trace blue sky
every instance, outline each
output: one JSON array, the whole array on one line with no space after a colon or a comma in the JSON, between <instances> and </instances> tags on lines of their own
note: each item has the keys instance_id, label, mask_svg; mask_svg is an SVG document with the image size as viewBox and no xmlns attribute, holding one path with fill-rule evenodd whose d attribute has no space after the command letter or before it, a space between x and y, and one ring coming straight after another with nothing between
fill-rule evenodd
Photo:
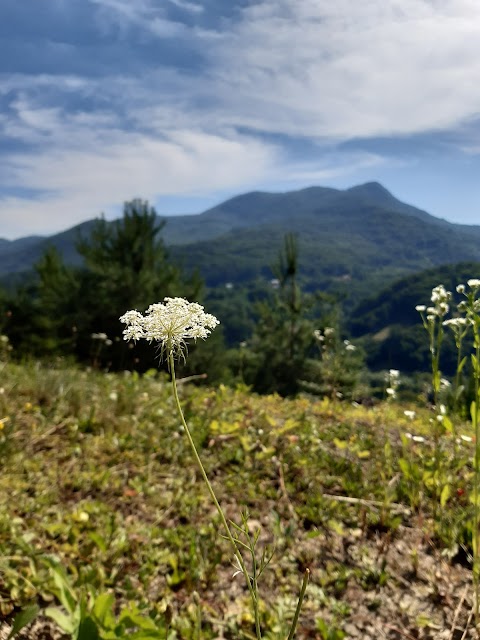
<instances>
[{"instance_id":1,"label":"blue sky","mask_svg":"<svg viewBox=\"0 0 480 640\"><path fill-rule=\"evenodd\" d=\"M189 0L0 0L0 237L11 238L59 231L104 212L108 218L121 216L122 203L135 197L147 198L161 214L199 212L230 196L256 189L279 191L317 185L343 188L371 180L379 181L401 199L454 222L480 225L480 1L472 0Z\"/></svg>"}]
</instances>

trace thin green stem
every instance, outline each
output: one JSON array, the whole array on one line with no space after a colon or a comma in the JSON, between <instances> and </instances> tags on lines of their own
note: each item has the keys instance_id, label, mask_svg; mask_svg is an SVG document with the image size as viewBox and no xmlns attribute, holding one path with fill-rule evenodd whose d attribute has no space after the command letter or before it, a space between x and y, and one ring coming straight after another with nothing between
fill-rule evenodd
<instances>
[{"instance_id":1,"label":"thin green stem","mask_svg":"<svg viewBox=\"0 0 480 640\"><path fill-rule=\"evenodd\" d=\"M293 640L296 629L298 622L299 616L303 602L310 575L310 570L307 568L305 572L300 593L290 631L287 640Z\"/></svg>"},{"instance_id":2,"label":"thin green stem","mask_svg":"<svg viewBox=\"0 0 480 640\"><path fill-rule=\"evenodd\" d=\"M479 389L480 345L480 338L478 335L478 327L475 327L476 332L475 339L475 350L476 366L474 367L475 393L474 409L472 413L472 418L475 436L474 476L474 529L473 533L474 539L474 565L473 569L475 600L475 621L477 630L480 621L479 610L480 593L479 574L479 561L480 557L479 550L479 544L480 540L479 531L479 506L478 502L479 498L480 468L480 445L479 440L480 436L479 413Z\"/></svg>"},{"instance_id":3,"label":"thin green stem","mask_svg":"<svg viewBox=\"0 0 480 640\"><path fill-rule=\"evenodd\" d=\"M175 368L173 353L170 352L168 358L169 367L172 380L172 388L174 397L181 420L183 426L193 454L206 486L219 515L226 533L226 536L233 548L234 552L246 581L249 591L254 611L255 624L257 640L261 640L262 636L261 633L259 607L256 584L252 585L252 581L249 575L241 553L232 533L223 511L218 501L212 486L209 480L188 426L186 422L180 402L176 383Z\"/></svg>"}]
</instances>

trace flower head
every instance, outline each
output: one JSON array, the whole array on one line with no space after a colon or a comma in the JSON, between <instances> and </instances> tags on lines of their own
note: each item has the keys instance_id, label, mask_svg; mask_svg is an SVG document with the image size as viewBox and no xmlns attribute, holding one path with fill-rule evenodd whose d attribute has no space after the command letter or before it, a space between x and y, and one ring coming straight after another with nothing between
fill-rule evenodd
<instances>
[{"instance_id":1,"label":"flower head","mask_svg":"<svg viewBox=\"0 0 480 640\"><path fill-rule=\"evenodd\" d=\"M163 303L157 303L150 305L144 315L135 310L128 311L119 320L128 326L123 332L125 340L134 340L145 339L151 342L158 342L161 357L172 355L185 357L186 341L190 339L196 340L200 338L205 339L219 323L215 316L205 313L203 306L196 303L191 303L182 298L172 298L166 297Z\"/></svg>"}]
</instances>

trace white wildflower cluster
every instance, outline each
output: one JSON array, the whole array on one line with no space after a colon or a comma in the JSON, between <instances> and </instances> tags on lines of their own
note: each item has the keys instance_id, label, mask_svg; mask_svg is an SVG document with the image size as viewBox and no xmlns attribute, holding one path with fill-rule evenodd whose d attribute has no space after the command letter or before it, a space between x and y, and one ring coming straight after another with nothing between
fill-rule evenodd
<instances>
[{"instance_id":1,"label":"white wildflower cluster","mask_svg":"<svg viewBox=\"0 0 480 640\"><path fill-rule=\"evenodd\" d=\"M448 390L451 386L451 382L447 379L442 377L440 380L440 390L443 391L444 391Z\"/></svg>"},{"instance_id":2,"label":"white wildflower cluster","mask_svg":"<svg viewBox=\"0 0 480 640\"><path fill-rule=\"evenodd\" d=\"M92 340L105 344L105 346L111 346L112 344L112 340L108 338L107 334L103 333L92 333L91 336Z\"/></svg>"},{"instance_id":3,"label":"white wildflower cluster","mask_svg":"<svg viewBox=\"0 0 480 640\"><path fill-rule=\"evenodd\" d=\"M447 315L450 309L449 303L450 303L453 294L445 288L443 284L441 284L432 289L431 300L432 304L428 306L424 305L418 305L414 308L421 314L425 326L430 325L434 325L437 319L440 319Z\"/></svg>"},{"instance_id":4,"label":"white wildflower cluster","mask_svg":"<svg viewBox=\"0 0 480 640\"><path fill-rule=\"evenodd\" d=\"M480 289L480 279L469 279L466 284L458 284L456 288L457 293L463 295L464 299L460 301L457 307L457 311L459 315L444 321L443 325L449 327L452 331L458 348L471 326L475 325L480 314L480 298L477 296Z\"/></svg>"},{"instance_id":5,"label":"white wildflower cluster","mask_svg":"<svg viewBox=\"0 0 480 640\"><path fill-rule=\"evenodd\" d=\"M321 350L326 351L329 347L333 347L336 341L335 336L335 328L327 326L323 329L323 333L318 329L313 332L314 337L321 345ZM352 344L349 340L345 339L343 342L346 351L351 352L356 351L356 346Z\"/></svg>"},{"instance_id":6,"label":"white wildflower cluster","mask_svg":"<svg viewBox=\"0 0 480 640\"><path fill-rule=\"evenodd\" d=\"M439 408L439 412L437 415L437 421L441 423L443 422L446 415L446 408L444 404L440 404Z\"/></svg>"},{"instance_id":7,"label":"white wildflower cluster","mask_svg":"<svg viewBox=\"0 0 480 640\"><path fill-rule=\"evenodd\" d=\"M400 384L400 372L395 369L390 369L385 375L385 380L387 385L386 390L387 398L392 399L396 398L398 388Z\"/></svg>"},{"instance_id":8,"label":"white wildflower cluster","mask_svg":"<svg viewBox=\"0 0 480 640\"><path fill-rule=\"evenodd\" d=\"M128 311L119 320L128 326L123 332L125 340L135 340L145 339L151 342L158 342L161 357L171 355L185 357L186 341L191 339L196 340L200 338L204 340L219 323L218 319L213 315L205 313L203 306L196 303L191 303L182 298L174 298L166 297L163 303L157 303L150 305L144 315L135 310Z\"/></svg>"}]
</instances>

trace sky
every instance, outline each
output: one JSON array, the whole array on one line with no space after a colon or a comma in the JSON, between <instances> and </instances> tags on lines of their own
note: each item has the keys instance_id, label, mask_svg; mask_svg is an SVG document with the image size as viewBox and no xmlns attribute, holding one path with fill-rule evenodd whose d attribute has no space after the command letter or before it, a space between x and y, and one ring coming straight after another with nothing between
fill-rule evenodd
<instances>
[{"instance_id":1,"label":"sky","mask_svg":"<svg viewBox=\"0 0 480 640\"><path fill-rule=\"evenodd\" d=\"M474 0L0 0L0 237L11 239L29 235L49 235L104 213L108 220L122 215L123 202L139 197L149 201L161 215L198 213L232 196L252 190L285 191L316 185L343 188L378 180L398 198L452 222L480 225L480 1Z\"/></svg>"}]
</instances>

